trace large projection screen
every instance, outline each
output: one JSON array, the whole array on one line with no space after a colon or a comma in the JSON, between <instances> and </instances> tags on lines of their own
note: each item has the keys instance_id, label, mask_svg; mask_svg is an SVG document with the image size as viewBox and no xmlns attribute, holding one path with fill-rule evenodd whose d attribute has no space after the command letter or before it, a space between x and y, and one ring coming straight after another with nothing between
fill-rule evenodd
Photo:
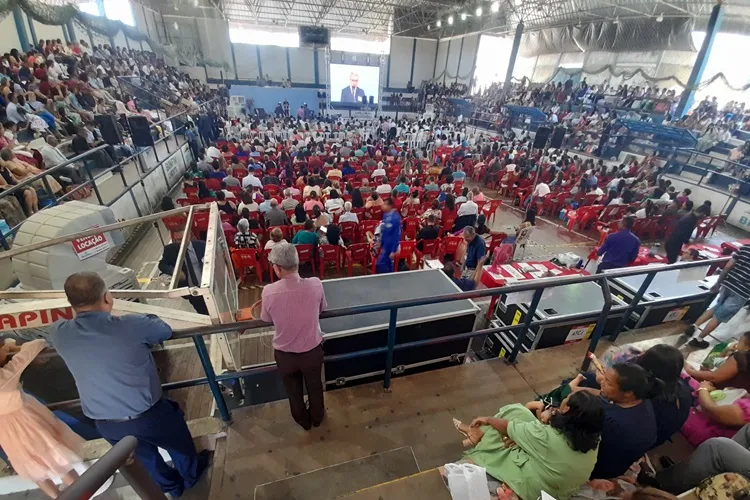
<instances>
[{"instance_id":1,"label":"large projection screen","mask_svg":"<svg viewBox=\"0 0 750 500\"><path fill-rule=\"evenodd\" d=\"M373 99L373 104L377 104L379 99L380 71L380 66L366 66L358 65L338 64L330 63L331 102L356 103L368 103L371 95Z\"/></svg>"}]
</instances>

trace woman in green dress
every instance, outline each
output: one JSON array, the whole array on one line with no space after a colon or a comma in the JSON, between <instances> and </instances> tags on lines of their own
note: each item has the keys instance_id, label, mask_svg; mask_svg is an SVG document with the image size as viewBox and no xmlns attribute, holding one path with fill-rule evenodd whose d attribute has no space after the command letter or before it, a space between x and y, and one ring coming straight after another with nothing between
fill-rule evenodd
<instances>
[{"instance_id":1,"label":"woman in green dress","mask_svg":"<svg viewBox=\"0 0 750 500\"><path fill-rule=\"evenodd\" d=\"M584 392L576 392L567 397L557 411L542 417L547 423L538 420L532 412L521 404L513 404L502 407L495 417L479 417L468 426L455 420L456 428L467 437L465 444L473 444L472 448L465 452L465 460L485 468L489 478L491 492L501 498L516 496L523 500L538 500L542 490L558 500L565 500L575 493L580 486L587 482L597 460L597 451L603 424L604 413L599 399L594 395Z\"/></svg>"}]
</instances>

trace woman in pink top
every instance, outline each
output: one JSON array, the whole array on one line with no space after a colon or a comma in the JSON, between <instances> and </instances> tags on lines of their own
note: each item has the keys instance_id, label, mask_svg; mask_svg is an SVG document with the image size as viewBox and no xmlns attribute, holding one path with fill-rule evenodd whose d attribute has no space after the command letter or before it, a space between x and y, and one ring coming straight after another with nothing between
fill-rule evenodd
<instances>
[{"instance_id":1,"label":"woman in pink top","mask_svg":"<svg viewBox=\"0 0 750 500\"><path fill-rule=\"evenodd\" d=\"M12 466L20 476L34 481L42 491L52 498L56 498L60 492L53 480L59 478L66 485L72 484L78 477L74 465L82 463L81 456L84 440L76 434L33 397L26 394L21 389L20 378L24 370L47 345L44 340L34 340L24 344L19 348L7 342L0 346L0 416L0 445L7 455Z\"/></svg>"},{"instance_id":2,"label":"woman in pink top","mask_svg":"<svg viewBox=\"0 0 750 500\"><path fill-rule=\"evenodd\" d=\"M682 428L682 433L691 444L696 447L710 438L721 437L732 438L742 426L750 422L750 398L741 398L730 405L720 405L710 397L710 393L716 389L712 382L705 381L701 382L696 392L699 407L692 408L689 416ZM689 382L694 387L694 379Z\"/></svg>"},{"instance_id":3,"label":"woman in pink top","mask_svg":"<svg viewBox=\"0 0 750 500\"><path fill-rule=\"evenodd\" d=\"M304 202L303 207L305 211L311 211L316 206L323 210L324 206L322 202L318 199L318 194L314 191L310 191L310 199Z\"/></svg>"}]
</instances>

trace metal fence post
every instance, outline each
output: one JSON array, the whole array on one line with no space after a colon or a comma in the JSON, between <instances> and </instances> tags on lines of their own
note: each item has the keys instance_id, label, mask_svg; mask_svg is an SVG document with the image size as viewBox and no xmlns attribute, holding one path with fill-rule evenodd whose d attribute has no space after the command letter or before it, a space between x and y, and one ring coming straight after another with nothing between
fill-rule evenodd
<instances>
[{"instance_id":1,"label":"metal fence post","mask_svg":"<svg viewBox=\"0 0 750 500\"><path fill-rule=\"evenodd\" d=\"M391 380L393 364L394 350L396 335L396 326L398 309L395 308L390 310L390 316L388 334L387 345L388 349L387 353L385 370L384 385L385 392L391 392Z\"/></svg>"},{"instance_id":2,"label":"metal fence post","mask_svg":"<svg viewBox=\"0 0 750 500\"><path fill-rule=\"evenodd\" d=\"M642 298L656 275L655 271L648 273L642 284L636 293L615 330L609 335L609 340L613 342L615 341L624 328L630 316Z\"/></svg>"},{"instance_id":3,"label":"metal fence post","mask_svg":"<svg viewBox=\"0 0 750 500\"><path fill-rule=\"evenodd\" d=\"M87 159L83 159L84 167L88 175L91 182L92 188L97 198L99 204L104 205L102 197L91 170Z\"/></svg>"},{"instance_id":4,"label":"metal fence post","mask_svg":"<svg viewBox=\"0 0 750 500\"><path fill-rule=\"evenodd\" d=\"M509 363L515 363L517 357L520 351L523 340L527 334L529 328L532 322L535 313L543 294L544 288L540 288L535 291L524 322L524 325L517 334L517 338L509 357L507 361Z\"/></svg>"},{"instance_id":5,"label":"metal fence post","mask_svg":"<svg viewBox=\"0 0 750 500\"><path fill-rule=\"evenodd\" d=\"M216 375L210 360L210 358L203 338L200 334L193 337L197 352L207 378L210 389L215 400L220 414L223 421L231 424L232 420L231 414L227 407L220 388L216 379Z\"/></svg>"},{"instance_id":6,"label":"metal fence post","mask_svg":"<svg viewBox=\"0 0 750 500\"><path fill-rule=\"evenodd\" d=\"M596 326L592 334L587 351L587 353L582 364L582 371L587 371L589 367L590 361L588 354L589 352L594 353L604 330L606 319L612 307L612 297L608 280L603 277L600 282L600 285L602 289L604 301L605 303L602 311L597 319Z\"/></svg>"}]
</instances>

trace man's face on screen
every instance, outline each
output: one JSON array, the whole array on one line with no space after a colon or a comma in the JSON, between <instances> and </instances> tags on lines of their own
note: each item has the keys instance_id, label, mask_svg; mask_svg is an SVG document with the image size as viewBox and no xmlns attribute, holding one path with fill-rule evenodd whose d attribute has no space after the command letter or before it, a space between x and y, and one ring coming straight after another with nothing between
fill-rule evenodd
<instances>
[{"instance_id":1,"label":"man's face on screen","mask_svg":"<svg viewBox=\"0 0 750 500\"><path fill-rule=\"evenodd\" d=\"M358 74L354 73L353 73L351 74L350 75L350 86L355 89L358 87L358 80L359 82Z\"/></svg>"}]
</instances>

